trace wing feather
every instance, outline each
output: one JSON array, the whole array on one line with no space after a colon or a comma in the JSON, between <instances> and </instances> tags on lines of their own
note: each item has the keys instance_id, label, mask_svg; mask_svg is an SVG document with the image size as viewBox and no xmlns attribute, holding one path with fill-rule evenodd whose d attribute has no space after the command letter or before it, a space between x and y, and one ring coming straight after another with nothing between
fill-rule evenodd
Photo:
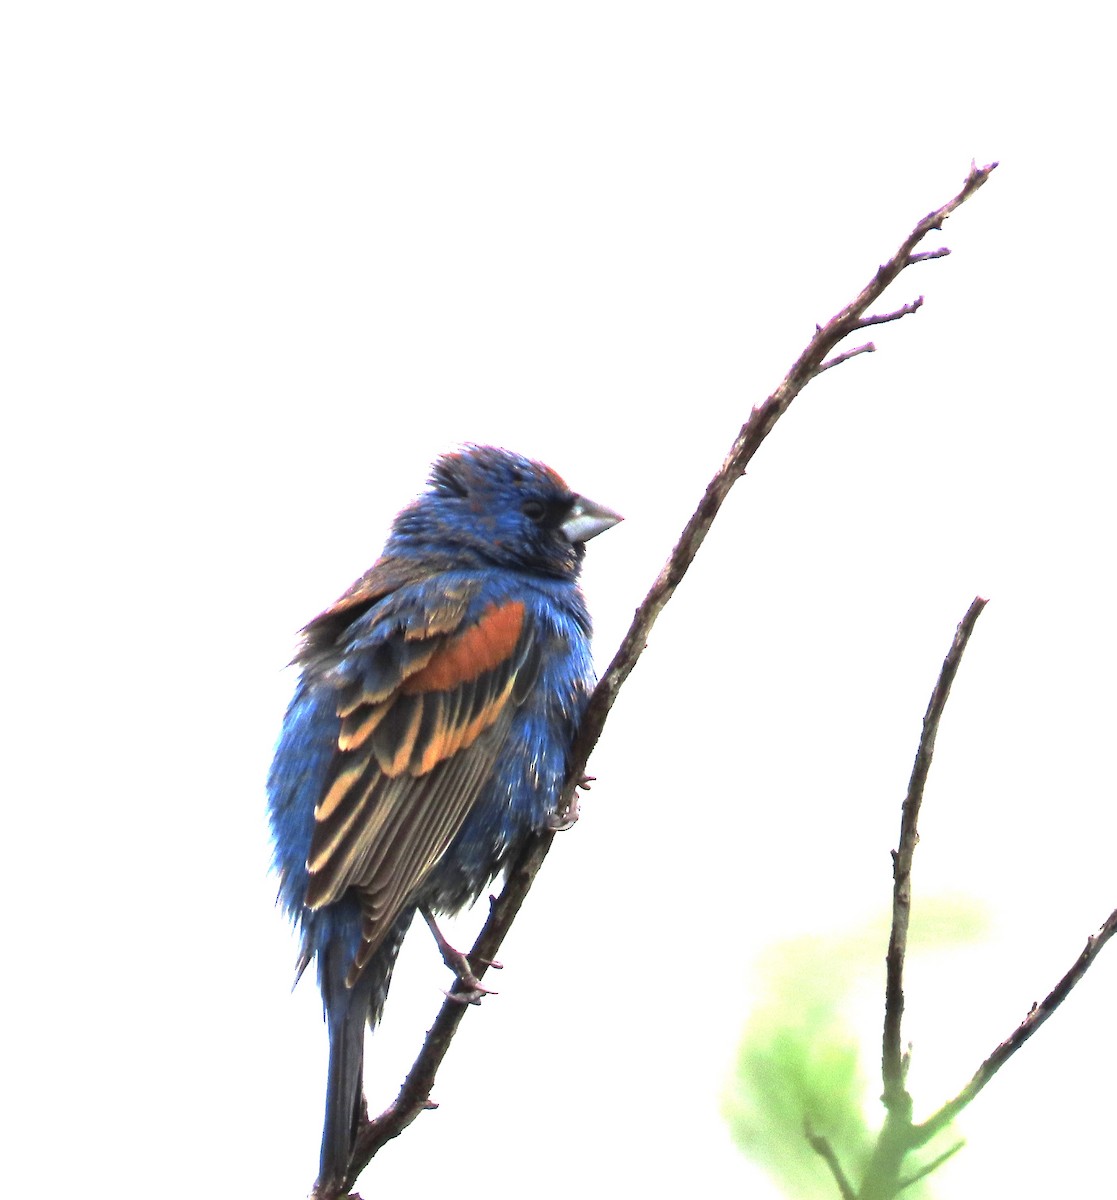
<instances>
[{"instance_id":1,"label":"wing feather","mask_svg":"<svg viewBox=\"0 0 1117 1200\"><path fill-rule=\"evenodd\" d=\"M354 980L375 951L413 890L437 863L452 841L461 823L456 806L437 803L437 796L429 796L419 810L421 818L413 822L399 822L393 830L394 835L384 854L378 857L377 887L361 889L363 942L349 977ZM446 775L450 796L463 796L475 792L483 782L491 763L476 755L464 755L448 764ZM441 782L436 776L428 782L437 785Z\"/></svg>"},{"instance_id":2,"label":"wing feather","mask_svg":"<svg viewBox=\"0 0 1117 1200\"><path fill-rule=\"evenodd\" d=\"M349 974L353 983L400 913L449 848L489 778L507 738L513 715L534 682L538 667L538 650L524 603L517 600L491 604L472 620L463 620L480 582L452 596L453 622L442 609L412 611L393 597L361 617L359 638L339 661L337 710L341 722L335 759L317 808L308 862L307 906L319 909L354 888L361 899L363 943Z\"/></svg>"}]
</instances>

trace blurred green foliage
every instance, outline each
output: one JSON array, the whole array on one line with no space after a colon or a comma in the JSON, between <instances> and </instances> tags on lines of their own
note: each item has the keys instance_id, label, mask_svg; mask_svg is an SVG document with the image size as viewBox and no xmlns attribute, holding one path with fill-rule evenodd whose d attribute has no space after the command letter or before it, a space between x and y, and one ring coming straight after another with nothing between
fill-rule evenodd
<instances>
[{"instance_id":1,"label":"blurred green foliage","mask_svg":"<svg viewBox=\"0 0 1117 1200\"><path fill-rule=\"evenodd\" d=\"M853 1032L844 1011L853 988L867 979L879 978L883 1022L883 962L889 934L888 920L880 920L861 930L841 936L800 938L774 946L757 965L764 992L746 1025L737 1056L735 1072L722 1106L735 1141L751 1159L765 1168L787 1196L800 1200L832 1200L839 1192L829 1168L808 1142L807 1133L826 1138L856 1191L883 1120L883 1108L873 1102L879 1093L880 1042L864 1047ZM953 898L922 901L909 929L908 954L972 942L985 931L985 916L974 901ZM946 1129L911 1162L909 1175L936 1156L956 1134ZM919 1200L929 1195L925 1179L903 1191L904 1200ZM867 1051L868 1072L861 1061ZM875 1108L866 1115L866 1100Z\"/></svg>"}]
</instances>

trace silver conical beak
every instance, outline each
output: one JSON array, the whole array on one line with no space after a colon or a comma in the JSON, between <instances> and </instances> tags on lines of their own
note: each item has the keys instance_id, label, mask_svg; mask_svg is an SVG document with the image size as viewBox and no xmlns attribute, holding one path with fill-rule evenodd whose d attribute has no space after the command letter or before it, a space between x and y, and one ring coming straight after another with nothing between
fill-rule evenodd
<instances>
[{"instance_id":1,"label":"silver conical beak","mask_svg":"<svg viewBox=\"0 0 1117 1200\"><path fill-rule=\"evenodd\" d=\"M608 508L578 496L575 500L568 515L560 525L561 530L567 540L574 544L583 543L614 526L624 519L619 514Z\"/></svg>"}]
</instances>

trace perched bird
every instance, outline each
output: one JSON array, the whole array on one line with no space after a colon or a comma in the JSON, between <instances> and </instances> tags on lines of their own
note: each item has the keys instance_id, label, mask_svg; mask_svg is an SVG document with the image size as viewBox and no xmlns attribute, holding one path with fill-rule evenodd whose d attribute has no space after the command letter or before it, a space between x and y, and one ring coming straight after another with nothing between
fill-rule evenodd
<instances>
[{"instance_id":1,"label":"perched bird","mask_svg":"<svg viewBox=\"0 0 1117 1200\"><path fill-rule=\"evenodd\" d=\"M295 661L302 671L283 723L267 786L280 900L302 932L299 974L315 959L331 1046L318 1188L327 1189L345 1178L362 1107L364 1030L380 1018L398 950L416 912L451 914L478 899L528 835L545 827L556 808L573 736L593 683L589 617L577 583L586 541L619 522L619 515L576 494L551 469L503 449L470 445L435 462L425 492L397 515L381 557L338 601L306 625Z\"/></svg>"}]
</instances>

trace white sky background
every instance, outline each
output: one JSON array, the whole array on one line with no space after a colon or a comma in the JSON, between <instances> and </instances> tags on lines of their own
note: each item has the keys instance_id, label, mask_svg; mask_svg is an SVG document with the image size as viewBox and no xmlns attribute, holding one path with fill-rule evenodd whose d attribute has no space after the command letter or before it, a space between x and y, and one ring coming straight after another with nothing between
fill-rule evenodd
<instances>
[{"instance_id":1,"label":"white sky background","mask_svg":"<svg viewBox=\"0 0 1117 1200\"><path fill-rule=\"evenodd\" d=\"M1113 70L1102 5L1040 5L448 4L295 6L224 2L11 7L0 36L6 514L8 872L6 1133L0 1192L183 1196L303 1197L316 1168L327 1045L313 985L289 992L296 943L273 906L262 785L287 694L294 632L374 560L391 515L419 489L430 459L461 440L495 441L541 458L628 520L590 547L586 580L603 665L748 410L772 391L815 327L848 301L921 216L957 192L972 158L1003 165L929 243L955 252L906 274L880 310L926 295L919 314L873 332L878 349L813 382L753 462L657 629L604 734L581 824L560 840L502 954L501 994L468 1015L426 1114L365 1173L365 1195L627 1195L773 1198L773 1185L732 1148L717 1109L765 946L806 933L842 934L884 914L902 798L928 694L957 622L975 593L989 596L941 727L916 860L915 901L959 893L987 909L990 934L974 947L913 958L907 999L917 1113L938 1107L1058 978L1117 900L1114 866L1113 398ZM969 1145L938 1177L939 1196L1110 1194L1117 950L1109 949L1069 1002L962 1119ZM417 930L367 1060L372 1106L392 1098L447 978ZM874 1096L883 969L857 995Z\"/></svg>"}]
</instances>

